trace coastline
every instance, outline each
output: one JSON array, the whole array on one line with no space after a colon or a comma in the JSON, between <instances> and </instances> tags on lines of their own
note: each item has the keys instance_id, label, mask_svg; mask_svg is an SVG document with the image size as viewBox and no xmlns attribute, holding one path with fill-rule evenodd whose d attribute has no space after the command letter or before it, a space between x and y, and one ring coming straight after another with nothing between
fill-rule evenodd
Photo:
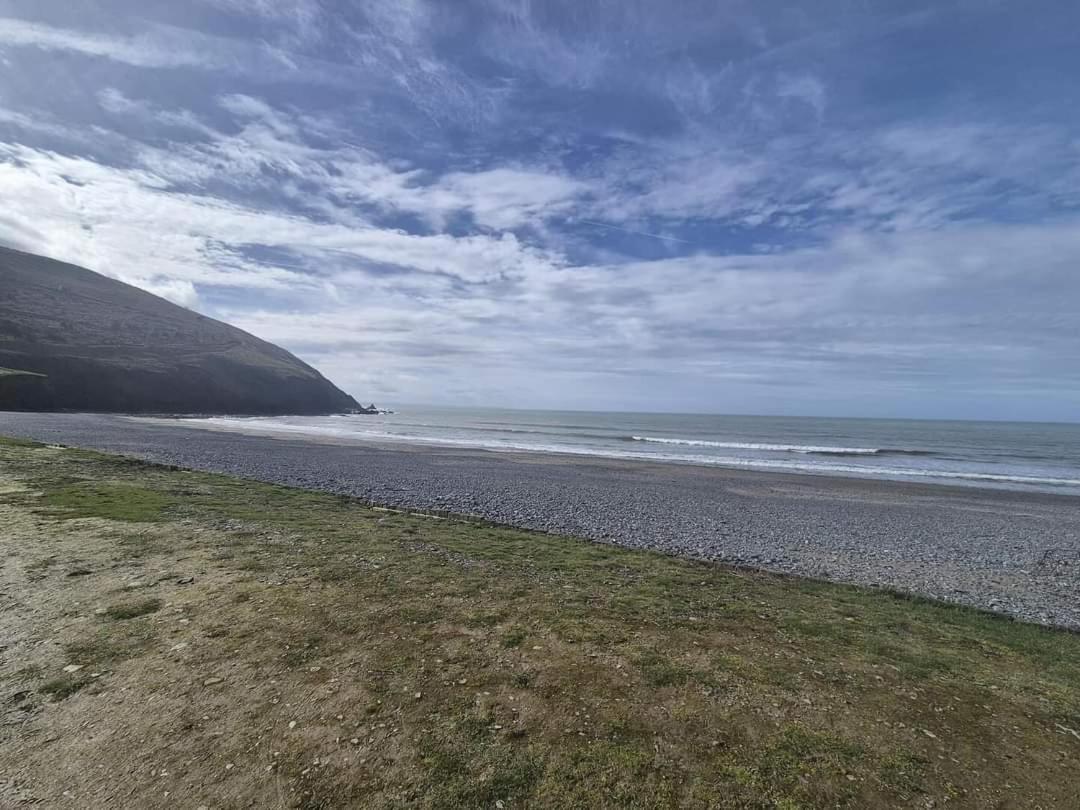
<instances>
[{"instance_id":1,"label":"coastline","mask_svg":"<svg viewBox=\"0 0 1080 810\"><path fill-rule=\"evenodd\" d=\"M510 412L498 409L478 410L430 409L415 411L404 422L380 424L377 430L366 430L366 422L304 421L238 417L168 418L196 429L229 431L263 436L395 447L473 449L502 453L522 453L689 465L745 471L906 482L1006 491L1043 492L1080 497L1080 472L1071 467L1039 466L1048 436L1009 436L1002 447L978 446L989 436L970 432L986 423L960 422L960 432L943 437L939 422L912 422L931 431L931 436L913 436L907 427L896 429L896 420L862 420L890 434L845 430L839 435L821 435L822 420L779 420L769 417L711 417L688 415L679 419L704 420L694 424L649 421L665 416L656 414L625 415L560 413L549 421L549 412ZM1053 437L1060 443L1080 439L1079 434ZM781 435L779 440L761 441L760 436ZM736 420L722 427L714 419ZM928 463L909 463L908 459L928 459ZM860 420L832 420L849 424ZM1018 454L1003 463L1009 452Z\"/></svg>"},{"instance_id":2,"label":"coastline","mask_svg":"<svg viewBox=\"0 0 1080 810\"><path fill-rule=\"evenodd\" d=\"M473 515L499 523L618 545L832 581L883 587L1000 612L1025 620L1080 629L1080 501L1073 496L926 483L863 479L539 453L511 452L260 435L109 416L0 414L0 433L136 456L150 461L346 495L391 507Z\"/></svg>"},{"instance_id":3,"label":"coastline","mask_svg":"<svg viewBox=\"0 0 1080 810\"><path fill-rule=\"evenodd\" d=\"M427 453L440 452L485 457L489 454L512 457L523 462L562 464L605 463L616 466L665 468L670 466L699 468L703 470L732 473L736 476L771 476L784 481L799 482L808 477L820 481L838 480L852 485L882 483L889 489L893 486L923 488L932 493L942 488L954 490L959 494L981 492L1074 498L1080 506L1080 491L1047 486L1043 487L1020 488L998 483L989 478L951 478L942 474L913 475L892 477L806 468L791 468L713 462L691 457L671 457L657 458L645 455L611 455L601 452L559 450L518 447L481 446L435 439L401 439L338 434L332 435L265 428L254 422L248 425L240 421L235 427L216 424L200 418L131 415L121 417L141 423L150 423L195 430L244 435L322 445L347 445L393 451Z\"/></svg>"}]
</instances>

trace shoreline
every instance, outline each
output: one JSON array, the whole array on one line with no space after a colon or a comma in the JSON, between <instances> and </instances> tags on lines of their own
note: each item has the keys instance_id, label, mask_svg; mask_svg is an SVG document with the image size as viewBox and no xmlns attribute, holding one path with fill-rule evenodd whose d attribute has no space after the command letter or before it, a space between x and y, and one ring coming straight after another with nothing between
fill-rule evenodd
<instances>
[{"instance_id":1,"label":"shoreline","mask_svg":"<svg viewBox=\"0 0 1080 810\"><path fill-rule=\"evenodd\" d=\"M497 454L561 457L572 464L584 460L601 459L616 462L674 465L738 472L834 478L851 481L881 482L950 487L966 490L975 489L1006 492L1037 492L1080 499L1080 481L989 473L921 470L895 470L881 471L875 468L845 467L827 467L823 464L810 465L764 459L725 459L709 460L704 457L682 456L661 456L645 453L540 447L485 445L423 437L380 436L285 429L280 427L266 427L256 421L238 420L226 425L204 417L148 416L130 415L123 418L165 424L193 429L306 441L318 444L344 444L388 449L455 450Z\"/></svg>"},{"instance_id":2,"label":"shoreline","mask_svg":"<svg viewBox=\"0 0 1080 810\"><path fill-rule=\"evenodd\" d=\"M584 456L316 439L308 436L268 436L111 416L0 414L0 433L130 455L155 462L351 496L388 507L461 514L503 524L691 558L839 582L886 588L993 611L1040 623L1080 629L1080 501L1071 495L876 479L852 478Z\"/></svg>"},{"instance_id":3,"label":"shoreline","mask_svg":"<svg viewBox=\"0 0 1080 810\"><path fill-rule=\"evenodd\" d=\"M376 448L387 451L465 454L472 453L516 457L520 460L553 458L558 463L578 464L593 462L606 462L617 465L697 468L710 471L729 472L735 475L762 475L797 481L807 477L820 480L837 480L854 484L862 483L951 489L962 495L972 491L1023 495L1045 495L1080 500L1080 490L1046 484L1018 486L980 478L952 478L932 474L862 475L852 472L835 472L805 468L772 467L751 462L740 465L722 462L711 463L700 459L606 454L597 452L485 446L428 439L412 440L312 433L251 427L227 427L216 424L200 423L200 417L175 417L122 415L121 418L147 423L176 426L184 429L250 436L332 446L341 445Z\"/></svg>"}]
</instances>

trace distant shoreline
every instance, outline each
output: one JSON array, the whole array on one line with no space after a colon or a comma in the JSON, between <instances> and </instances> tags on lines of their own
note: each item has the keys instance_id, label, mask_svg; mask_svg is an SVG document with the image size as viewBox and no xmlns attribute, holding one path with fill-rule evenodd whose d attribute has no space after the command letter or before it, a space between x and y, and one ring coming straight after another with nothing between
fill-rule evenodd
<instances>
[{"instance_id":1,"label":"distant shoreline","mask_svg":"<svg viewBox=\"0 0 1080 810\"><path fill-rule=\"evenodd\" d=\"M950 487L965 491L973 489L1012 492L1041 492L1069 497L1080 497L1080 487L1073 483L1052 484L1047 480L1031 479L1030 484L1017 477L973 474L961 475L914 470L876 474L853 467L842 467L843 458L854 456L881 458L896 456L934 456L931 451L902 449L848 449L824 447L803 448L805 455L793 457L835 457L841 466L832 468L733 460L713 460L680 456L659 456L631 451L599 451L567 448L551 449L523 446L499 446L426 437L375 436L342 432L330 434L300 429L285 429L279 424L270 425L256 416L155 416L129 415L132 419L177 424L189 428L317 443L380 447L385 449L495 453L502 455L532 455L561 458L563 463L587 462L600 459L619 463L675 465L758 474L802 477L807 476L869 482L882 481L891 483ZM635 442L667 444L665 440L634 437ZM694 442L670 442L675 445Z\"/></svg>"},{"instance_id":2,"label":"distant shoreline","mask_svg":"<svg viewBox=\"0 0 1080 810\"><path fill-rule=\"evenodd\" d=\"M496 453L473 449L312 441L302 436L290 440L99 415L49 415L0 413L0 433L130 455L160 463L358 497L385 506L477 516L495 522L704 560L711 560L828 580L886 587L1004 613L1028 620L1080 630L1080 499L1062 494L1004 491L921 483L805 475L531 453Z\"/></svg>"}]
</instances>

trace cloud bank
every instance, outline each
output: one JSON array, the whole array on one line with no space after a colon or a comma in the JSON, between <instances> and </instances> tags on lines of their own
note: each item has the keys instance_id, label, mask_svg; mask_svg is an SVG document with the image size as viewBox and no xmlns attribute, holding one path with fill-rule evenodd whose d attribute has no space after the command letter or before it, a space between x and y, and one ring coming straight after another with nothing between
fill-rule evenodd
<instances>
[{"instance_id":1,"label":"cloud bank","mask_svg":"<svg viewBox=\"0 0 1080 810\"><path fill-rule=\"evenodd\" d=\"M191 4L115 2L121 13L49 11L28 0L0 2L0 146L0 242L88 266L254 332L295 350L365 401L736 412L1074 419L1080 402L1080 127L1064 99L1080 59L1063 45L1077 14L1063 7L1040 17L996 5L934 4L897 15L889 4L824 3L811 18L768 3L493 3L375 2L356 10L318 1L204 0Z\"/></svg>"}]
</instances>

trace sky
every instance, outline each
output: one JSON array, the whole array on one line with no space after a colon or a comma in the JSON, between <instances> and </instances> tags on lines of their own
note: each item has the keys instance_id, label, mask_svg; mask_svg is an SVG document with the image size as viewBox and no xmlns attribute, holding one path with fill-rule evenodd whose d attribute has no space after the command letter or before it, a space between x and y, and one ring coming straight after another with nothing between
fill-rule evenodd
<instances>
[{"instance_id":1,"label":"sky","mask_svg":"<svg viewBox=\"0 0 1080 810\"><path fill-rule=\"evenodd\" d=\"M1080 420L1080 4L1073 2L818 0L812 3L711 0L116 0L0 0L0 243L90 267L290 348L363 402L731 413Z\"/></svg>"}]
</instances>

